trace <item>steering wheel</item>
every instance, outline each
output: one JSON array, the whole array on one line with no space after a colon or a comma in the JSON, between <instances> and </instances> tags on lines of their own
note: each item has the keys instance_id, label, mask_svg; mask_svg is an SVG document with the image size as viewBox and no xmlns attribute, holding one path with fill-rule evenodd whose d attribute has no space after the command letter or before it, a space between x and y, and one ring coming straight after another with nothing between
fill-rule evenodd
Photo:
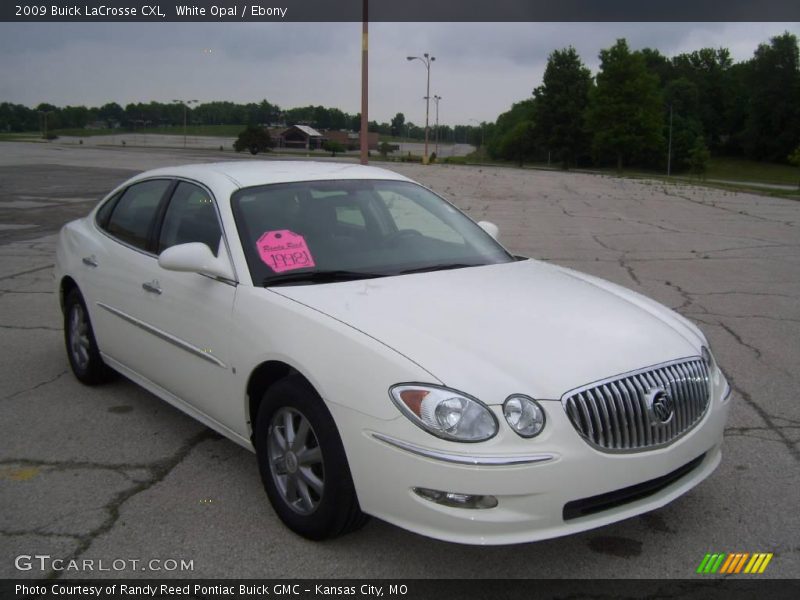
<instances>
[{"instance_id":1,"label":"steering wheel","mask_svg":"<svg viewBox=\"0 0 800 600\"><path fill-rule=\"evenodd\" d=\"M416 230L412 229L401 229L386 236L383 241L383 245L395 245L405 239L419 238L424 237L423 234Z\"/></svg>"}]
</instances>

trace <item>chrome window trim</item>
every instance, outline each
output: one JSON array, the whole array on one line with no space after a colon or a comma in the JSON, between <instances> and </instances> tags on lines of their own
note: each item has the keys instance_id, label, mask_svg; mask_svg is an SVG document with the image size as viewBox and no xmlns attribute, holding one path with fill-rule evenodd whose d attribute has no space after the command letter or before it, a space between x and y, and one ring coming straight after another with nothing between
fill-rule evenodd
<instances>
[{"instance_id":1,"label":"chrome window trim","mask_svg":"<svg viewBox=\"0 0 800 600\"><path fill-rule=\"evenodd\" d=\"M547 462L555 459L556 455L547 453L513 456L478 456L453 453L430 449L397 439L393 437L375 432L371 432L372 437L389 445L422 457L460 465L475 466L515 466Z\"/></svg>"},{"instance_id":2,"label":"chrome window trim","mask_svg":"<svg viewBox=\"0 0 800 600\"><path fill-rule=\"evenodd\" d=\"M199 273L199 275L236 287L239 283L238 272L234 263L229 241L219 209L219 204L216 198L209 188L199 181L183 176L169 176L161 175L138 180L125 187L114 190L103 200L95 208L91 214L91 222L95 230L99 232L109 239L139 253L151 258L158 259L158 255L134 246L112 235L98 225L96 215L102 206L113 199L116 194L123 194L132 186L144 182L164 179L176 182L183 181L198 186L209 194L216 213L227 255L228 261L234 274L234 280Z\"/></svg>"},{"instance_id":3,"label":"chrome window trim","mask_svg":"<svg viewBox=\"0 0 800 600\"><path fill-rule=\"evenodd\" d=\"M227 369L226 365L214 355L177 337L136 318L120 310L99 301L95 303L101 308L143 330L188 352L222 368Z\"/></svg>"}]
</instances>

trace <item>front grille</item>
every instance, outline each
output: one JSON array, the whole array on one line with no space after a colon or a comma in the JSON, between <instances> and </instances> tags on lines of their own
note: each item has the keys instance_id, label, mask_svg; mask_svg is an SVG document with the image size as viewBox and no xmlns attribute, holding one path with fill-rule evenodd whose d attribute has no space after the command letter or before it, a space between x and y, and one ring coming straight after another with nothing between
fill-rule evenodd
<instances>
[{"instance_id":1,"label":"front grille","mask_svg":"<svg viewBox=\"0 0 800 600\"><path fill-rule=\"evenodd\" d=\"M561 400L571 422L581 436L592 445L603 451L634 451L654 448L668 444L692 428L702 417L709 403L709 374L705 362L699 358L691 358L666 363L638 371L624 374L568 392ZM662 423L648 408L648 394L655 394L657 388L663 389L672 402L674 416L666 423Z\"/></svg>"},{"instance_id":2,"label":"front grille","mask_svg":"<svg viewBox=\"0 0 800 600\"><path fill-rule=\"evenodd\" d=\"M645 498L654 494L674 483L692 471L701 464L706 454L704 454L672 472L658 478L611 492L566 503L563 509L563 520L568 520L585 516L606 510Z\"/></svg>"}]
</instances>

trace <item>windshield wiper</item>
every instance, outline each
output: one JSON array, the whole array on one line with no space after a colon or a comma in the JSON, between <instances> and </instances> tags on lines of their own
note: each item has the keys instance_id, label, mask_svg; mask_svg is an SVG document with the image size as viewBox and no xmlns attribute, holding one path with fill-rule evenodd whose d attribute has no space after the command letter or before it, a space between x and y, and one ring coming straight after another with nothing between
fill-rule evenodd
<instances>
[{"instance_id":1,"label":"windshield wiper","mask_svg":"<svg viewBox=\"0 0 800 600\"><path fill-rule=\"evenodd\" d=\"M297 272L278 274L264 278L261 284L265 287L279 285L297 283L325 283L347 281L384 277L388 274L356 271L338 270L331 270L327 271Z\"/></svg>"},{"instance_id":2,"label":"windshield wiper","mask_svg":"<svg viewBox=\"0 0 800 600\"><path fill-rule=\"evenodd\" d=\"M399 272L398 274L407 274L429 272L435 271L456 269L480 266L484 266L483 263L474 264L458 263L447 263L449 264L428 265L428 266L404 270Z\"/></svg>"}]
</instances>

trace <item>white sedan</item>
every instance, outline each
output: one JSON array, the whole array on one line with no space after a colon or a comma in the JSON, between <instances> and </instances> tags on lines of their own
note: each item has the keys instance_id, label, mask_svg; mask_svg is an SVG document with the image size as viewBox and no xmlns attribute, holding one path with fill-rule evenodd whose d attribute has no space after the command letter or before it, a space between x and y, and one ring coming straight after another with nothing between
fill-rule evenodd
<instances>
[{"instance_id":1,"label":"white sedan","mask_svg":"<svg viewBox=\"0 0 800 600\"><path fill-rule=\"evenodd\" d=\"M57 245L56 284L64 315L66 350L74 375L85 384L99 384L116 371L256 454L263 483L277 515L294 531L313 540L331 537L359 528L370 514L426 536L463 543L500 544L538 540L598 527L663 506L704 480L718 464L731 391L701 332L686 319L654 301L606 281L557 266L509 254L496 240L498 227L486 222L477 224L433 192L389 170L338 163L244 161L165 168L142 173L114 189L89 215L64 226Z\"/></svg>"}]
</instances>

